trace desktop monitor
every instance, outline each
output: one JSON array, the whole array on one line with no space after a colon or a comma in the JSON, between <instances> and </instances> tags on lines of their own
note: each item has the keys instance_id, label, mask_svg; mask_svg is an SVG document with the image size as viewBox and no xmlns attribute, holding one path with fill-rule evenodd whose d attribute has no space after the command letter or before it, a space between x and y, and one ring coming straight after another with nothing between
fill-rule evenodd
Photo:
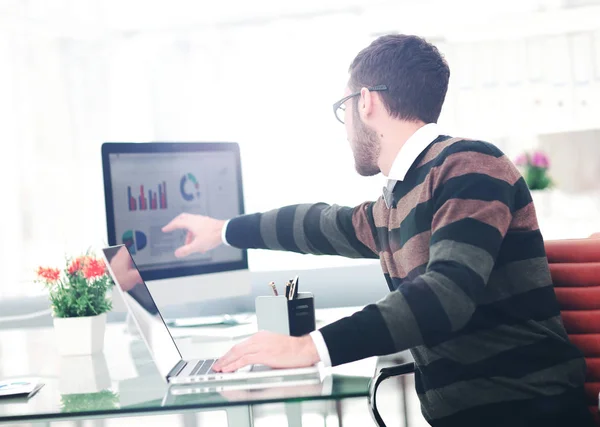
<instances>
[{"instance_id":1,"label":"desktop monitor","mask_svg":"<svg viewBox=\"0 0 600 427\"><path fill-rule=\"evenodd\" d=\"M182 258L175 258L174 250L185 243L186 230L169 233L162 232L162 227L181 213L201 214L220 219L228 219L244 213L240 153L238 143L103 143L102 157L108 241L109 246L126 244L144 280L148 285L160 306L180 304L245 295L250 293L250 281L246 251L225 245L203 254L198 253ZM124 306L119 304L117 309L124 310Z\"/></svg>"}]
</instances>

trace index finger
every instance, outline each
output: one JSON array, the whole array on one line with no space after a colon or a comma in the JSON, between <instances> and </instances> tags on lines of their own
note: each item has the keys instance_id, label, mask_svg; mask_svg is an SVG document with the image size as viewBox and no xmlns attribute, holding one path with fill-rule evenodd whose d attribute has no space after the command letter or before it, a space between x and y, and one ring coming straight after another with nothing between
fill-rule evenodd
<instances>
[{"instance_id":1,"label":"index finger","mask_svg":"<svg viewBox=\"0 0 600 427\"><path fill-rule=\"evenodd\" d=\"M176 217L167 224L162 229L163 232L170 232L178 229L187 228L186 220L188 216L187 214L183 213Z\"/></svg>"}]
</instances>

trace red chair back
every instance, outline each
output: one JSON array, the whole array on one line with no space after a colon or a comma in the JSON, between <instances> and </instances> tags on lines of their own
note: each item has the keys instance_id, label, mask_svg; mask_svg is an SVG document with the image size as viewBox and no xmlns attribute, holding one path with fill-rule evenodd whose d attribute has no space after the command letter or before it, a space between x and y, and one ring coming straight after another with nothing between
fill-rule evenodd
<instances>
[{"instance_id":1,"label":"red chair back","mask_svg":"<svg viewBox=\"0 0 600 427\"><path fill-rule=\"evenodd\" d=\"M557 298L560 305L562 319L567 332L573 344L577 346L584 354L587 364L587 373L585 387L588 406L593 415L597 425L600 426L600 416L598 408L598 398L600 390L600 239L596 238L588 239L558 240L544 242Z\"/></svg>"}]
</instances>

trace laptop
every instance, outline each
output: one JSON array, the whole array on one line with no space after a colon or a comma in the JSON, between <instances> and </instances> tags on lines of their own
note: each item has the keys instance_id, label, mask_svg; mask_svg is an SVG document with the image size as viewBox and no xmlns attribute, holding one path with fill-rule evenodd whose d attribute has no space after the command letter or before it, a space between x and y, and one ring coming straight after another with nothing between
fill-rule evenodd
<instances>
[{"instance_id":1,"label":"laptop","mask_svg":"<svg viewBox=\"0 0 600 427\"><path fill-rule=\"evenodd\" d=\"M217 359L195 360L184 360L156 304L148 287L143 280L133 258L125 245L105 247L102 251L109 272L115 284L117 290L122 297L161 375L170 384L181 384L214 381L236 381L283 376L319 375L319 365L304 368L284 369L273 369L263 365L251 365L232 373L215 372L212 368Z\"/></svg>"}]
</instances>

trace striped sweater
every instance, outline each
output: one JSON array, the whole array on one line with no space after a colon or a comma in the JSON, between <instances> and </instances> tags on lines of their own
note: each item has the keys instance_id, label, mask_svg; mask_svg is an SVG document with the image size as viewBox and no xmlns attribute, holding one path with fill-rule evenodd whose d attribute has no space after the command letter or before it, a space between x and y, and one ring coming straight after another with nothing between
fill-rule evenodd
<instances>
[{"instance_id":1,"label":"striped sweater","mask_svg":"<svg viewBox=\"0 0 600 427\"><path fill-rule=\"evenodd\" d=\"M385 355L410 348L416 363L416 386L425 418L434 425L478 425L479 417L523 417L568 407L579 399L585 376L585 362L581 354L569 341L563 327L531 195L520 173L499 149L485 142L439 136L415 161L403 181L397 183L393 190L393 204L388 208L382 198L353 208L327 204L295 205L267 212L241 216L229 222L226 238L231 245L242 248L260 248L316 254L334 254L349 257L379 258L390 292L384 299L321 329L333 366L375 355Z\"/></svg>"}]
</instances>

